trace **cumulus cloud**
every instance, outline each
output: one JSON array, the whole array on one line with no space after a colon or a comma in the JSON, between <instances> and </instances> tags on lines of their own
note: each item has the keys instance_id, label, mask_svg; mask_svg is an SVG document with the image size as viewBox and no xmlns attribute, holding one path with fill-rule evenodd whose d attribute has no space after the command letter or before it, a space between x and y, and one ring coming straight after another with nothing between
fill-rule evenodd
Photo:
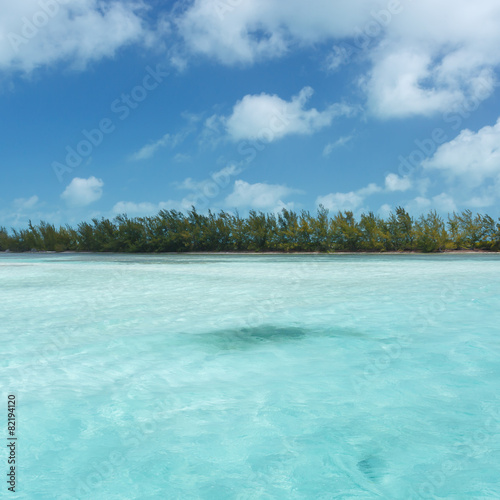
<instances>
[{"instance_id":1,"label":"cumulus cloud","mask_svg":"<svg viewBox=\"0 0 500 500\"><path fill-rule=\"evenodd\" d=\"M422 164L424 168L438 170L453 178L461 178L471 187L477 187L489 178L497 178L500 174L500 118L494 126L486 126L476 132L467 129L463 130L455 139L439 146L434 156L426 160Z\"/></svg>"},{"instance_id":2,"label":"cumulus cloud","mask_svg":"<svg viewBox=\"0 0 500 500\"><path fill-rule=\"evenodd\" d=\"M359 0L355 2L333 2L329 0L290 0L285 4L279 0L241 0L237 2L222 2L218 0L197 0L174 20L187 52L191 54L204 55L226 64L253 64L260 61L284 56L296 47L311 46L322 42L335 41L336 45L325 63L328 68L334 70L348 62L351 54L363 53L363 59L370 62L371 68L362 80L371 113L382 118L389 118L422 115L427 116L463 106L466 99L476 99L480 102L492 94L495 82L494 70L500 63L500 29L500 5L497 0L453 0L381 3L375 0Z\"/></svg>"},{"instance_id":3,"label":"cumulus cloud","mask_svg":"<svg viewBox=\"0 0 500 500\"><path fill-rule=\"evenodd\" d=\"M359 207L363 203L364 198L354 191L344 193L339 192L335 193L331 193L327 195L318 197L316 201L316 205L321 205L333 212L344 211L353 211Z\"/></svg>"},{"instance_id":4,"label":"cumulus cloud","mask_svg":"<svg viewBox=\"0 0 500 500\"><path fill-rule=\"evenodd\" d=\"M370 15L370 7L376 7L375 0L359 0L352 6L347 3L331 2L331 0L310 0L307 4L300 0L288 0L285 5L281 0L240 0L236 2L213 0L198 0L175 21L188 50L193 53L212 57L225 64L250 63L284 55L295 45L301 43L313 43L327 39L332 36L343 37L354 33L356 28L365 23Z\"/></svg>"},{"instance_id":5,"label":"cumulus cloud","mask_svg":"<svg viewBox=\"0 0 500 500\"><path fill-rule=\"evenodd\" d=\"M400 177L396 174L391 173L386 176L385 181L385 186L386 190L390 192L397 191L405 191L411 188L411 180L407 177Z\"/></svg>"},{"instance_id":6,"label":"cumulus cloud","mask_svg":"<svg viewBox=\"0 0 500 500\"><path fill-rule=\"evenodd\" d=\"M136 2L122 1L102 2L98 0L77 0L69 2L60 0L49 0L42 2L35 0L24 0L20 2L4 2L2 6L2 15L0 19L0 70L30 72L38 67L50 65L62 60L70 62L73 67L84 67L90 62L106 57L112 57L120 47L135 42L148 42L152 35L145 27L140 15L141 5Z\"/></svg>"},{"instance_id":7,"label":"cumulus cloud","mask_svg":"<svg viewBox=\"0 0 500 500\"><path fill-rule=\"evenodd\" d=\"M462 106L466 99L485 100L494 90L496 69L500 64L500 29L500 5L497 0L442 0L437 3L433 0L382 2L375 0L358 0L354 2L333 2L329 0L290 0L285 3L281 0L197 0L168 14L168 23L162 18L155 31L147 24L144 3L132 1L75 0L70 2L59 0L24 0L20 2L4 2L0 24L0 70L18 70L26 72L61 61L69 61L73 67L83 67L90 62L114 55L118 49L132 43L152 44L165 34L171 44L175 32L180 42L168 52L172 64L183 65L194 55L202 55L226 64L250 64L284 56L295 49L333 41L335 45L325 64L331 70L349 62L351 52L363 54L363 60L369 61L371 68L362 80L371 113L383 118L429 115Z\"/></svg>"},{"instance_id":8,"label":"cumulus cloud","mask_svg":"<svg viewBox=\"0 0 500 500\"><path fill-rule=\"evenodd\" d=\"M367 186L356 191L352 191L345 193L340 192L332 193L323 196L319 196L316 200L316 205L322 205L332 212L345 211L354 211L360 207L366 198L383 190L373 182Z\"/></svg>"},{"instance_id":9,"label":"cumulus cloud","mask_svg":"<svg viewBox=\"0 0 500 500\"><path fill-rule=\"evenodd\" d=\"M369 107L374 114L382 118L402 118L421 115L429 116L439 112L443 113L452 110L458 111L473 102L475 106L492 94L495 84L493 71L476 69L479 73L470 70L468 81L464 81L457 79L453 81L450 75L439 75L443 70L437 67L436 56L424 50L420 51L414 47L395 49L387 52L382 56L375 58L375 63L369 78L365 84Z\"/></svg>"},{"instance_id":10,"label":"cumulus cloud","mask_svg":"<svg viewBox=\"0 0 500 500\"><path fill-rule=\"evenodd\" d=\"M495 82L494 69L500 64L500 54L496 48L500 42L500 33L497 28L500 17L500 4L494 0L480 0L472 4L466 0L444 0L438 3L428 0L405 4L401 12L387 28L383 40L370 54L372 66L365 88L367 92L369 105L373 113L383 118L430 115L463 107L466 100L482 101L492 94Z\"/></svg>"},{"instance_id":11,"label":"cumulus cloud","mask_svg":"<svg viewBox=\"0 0 500 500\"><path fill-rule=\"evenodd\" d=\"M172 64L183 67L190 57L202 55L228 65L249 64L284 56L296 49L331 42L335 45L325 64L331 71L351 61L351 53L362 53L364 61L369 61L370 69L362 80L369 108L374 115L383 118L429 115L461 107L466 99L484 100L494 91L495 71L500 64L500 29L500 5L497 0L442 0L437 3L433 0L381 2L377 0L358 0L354 2L333 2L329 0L289 0L285 3L281 0L197 0L186 4L185 8L175 8L159 22L155 32L148 24L144 3L130 0L104 2L100 0L74 0L70 2L59 0L24 0L20 2L4 2L0 24L0 69L25 71L67 60L75 67L83 67L90 62L114 55L118 49L132 43L144 43L150 46L162 36L172 45L174 33L179 42L168 52Z\"/></svg>"},{"instance_id":12,"label":"cumulus cloud","mask_svg":"<svg viewBox=\"0 0 500 500\"><path fill-rule=\"evenodd\" d=\"M61 198L66 201L67 204L72 207L79 207L86 206L98 200L102 197L104 184L102 180L92 176L87 179L75 177L61 195Z\"/></svg>"},{"instance_id":13,"label":"cumulus cloud","mask_svg":"<svg viewBox=\"0 0 500 500\"><path fill-rule=\"evenodd\" d=\"M283 201L291 195L300 193L301 192L283 185L279 185L263 183L250 184L242 180L236 180L234 184L233 192L225 198L225 204L232 208L249 208L259 210L279 210L284 207L292 207L293 203Z\"/></svg>"},{"instance_id":14,"label":"cumulus cloud","mask_svg":"<svg viewBox=\"0 0 500 500\"><path fill-rule=\"evenodd\" d=\"M414 47L407 50L392 51L379 58L376 63L367 86L370 107L374 113L381 117L402 117L421 114L429 115L439 111L444 111L455 108L463 98L462 93L457 89L444 88L438 89L431 87L424 88L418 83L423 80L432 78L431 65L431 55L425 52L416 54Z\"/></svg>"},{"instance_id":15,"label":"cumulus cloud","mask_svg":"<svg viewBox=\"0 0 500 500\"><path fill-rule=\"evenodd\" d=\"M226 129L230 138L235 141L246 139L260 139L270 142L292 134L310 134L331 124L335 116L350 114L351 110L348 106L339 104L331 105L323 111L319 111L314 108L304 109L314 91L309 87L304 87L297 96L292 97L291 101L286 101L275 95L270 95L263 93L259 95L248 95L236 103L230 116L224 120Z\"/></svg>"}]
</instances>

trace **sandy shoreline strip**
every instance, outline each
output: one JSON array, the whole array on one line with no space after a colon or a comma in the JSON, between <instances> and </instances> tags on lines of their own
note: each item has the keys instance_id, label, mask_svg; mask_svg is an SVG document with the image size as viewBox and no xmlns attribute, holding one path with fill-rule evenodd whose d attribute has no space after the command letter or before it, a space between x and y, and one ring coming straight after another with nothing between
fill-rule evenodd
<instances>
[{"instance_id":1,"label":"sandy shoreline strip","mask_svg":"<svg viewBox=\"0 0 500 500\"><path fill-rule=\"evenodd\" d=\"M321 252L317 251L303 252L281 252L283 251L267 252L237 251L225 252L142 252L138 253L120 252L98 252L76 251L65 251L61 252L51 251L36 251L20 252L6 251L0 252L0 254L26 255L47 254L58 254L62 255L73 254L90 255L88 254L103 255L248 255L256 256L263 255L322 255L326 256L331 255L429 255L477 254L487 254L496 255L500 253L499 251L476 250L446 250L441 252L420 252L416 251L380 252L358 251L352 252L345 252L341 251L333 252Z\"/></svg>"}]
</instances>

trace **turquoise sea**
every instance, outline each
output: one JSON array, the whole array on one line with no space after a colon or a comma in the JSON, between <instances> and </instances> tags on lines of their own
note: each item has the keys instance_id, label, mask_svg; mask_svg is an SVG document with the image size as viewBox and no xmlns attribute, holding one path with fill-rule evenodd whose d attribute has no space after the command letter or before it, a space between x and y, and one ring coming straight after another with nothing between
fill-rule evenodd
<instances>
[{"instance_id":1,"label":"turquoise sea","mask_svg":"<svg viewBox=\"0 0 500 500\"><path fill-rule=\"evenodd\" d=\"M1 497L16 499L110 500L197 499L215 500L292 499L500 499L500 255L176 255L4 254L0 256L1 404L5 416L9 393L17 398L17 493L7 492L7 447L0 451L2 478ZM5 423L1 438L8 438Z\"/></svg>"}]
</instances>

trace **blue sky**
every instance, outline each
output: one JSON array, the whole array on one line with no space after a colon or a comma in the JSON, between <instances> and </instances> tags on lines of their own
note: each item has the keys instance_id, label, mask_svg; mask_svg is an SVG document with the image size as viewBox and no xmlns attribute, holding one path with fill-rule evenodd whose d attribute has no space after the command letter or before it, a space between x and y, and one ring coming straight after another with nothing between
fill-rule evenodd
<instances>
[{"instance_id":1,"label":"blue sky","mask_svg":"<svg viewBox=\"0 0 500 500\"><path fill-rule=\"evenodd\" d=\"M320 203L332 210L373 211L385 217L395 206L403 206L415 215L434 209L443 214L464 208L500 216L500 92L497 85L500 60L500 5L497 0L420 0L359 0L355 2L328 0L219 0L169 1L27 0L2 6L0 22L0 226L19 227L42 219L59 225L96 217L111 217L124 212L131 216L154 214L161 208L185 210L194 204L200 210L276 211L284 208L314 210Z\"/></svg>"}]
</instances>

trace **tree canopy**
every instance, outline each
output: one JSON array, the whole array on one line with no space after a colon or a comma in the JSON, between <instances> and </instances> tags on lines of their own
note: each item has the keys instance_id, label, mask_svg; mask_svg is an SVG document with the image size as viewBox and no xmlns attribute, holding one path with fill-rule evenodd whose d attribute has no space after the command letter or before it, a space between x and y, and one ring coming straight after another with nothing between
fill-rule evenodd
<instances>
[{"instance_id":1,"label":"tree canopy","mask_svg":"<svg viewBox=\"0 0 500 500\"><path fill-rule=\"evenodd\" d=\"M265 213L252 210L247 217L225 212L201 214L194 207L185 214L175 210L162 210L155 216L129 218L125 213L111 220L104 218L79 223L75 229L67 225L58 227L43 221L34 226L30 220L26 229L8 231L0 226L0 251L53 251L120 252L138 253L147 252L234 252L242 251L259 252L364 252L407 251L434 252L465 249L495 251L500 251L500 219L496 221L488 215L474 214L469 210L448 215L447 221L433 211L414 219L400 206L384 220L372 212L362 214L358 221L349 210L332 215L321 205L315 215L303 210L299 213L285 208L279 213Z\"/></svg>"}]
</instances>

